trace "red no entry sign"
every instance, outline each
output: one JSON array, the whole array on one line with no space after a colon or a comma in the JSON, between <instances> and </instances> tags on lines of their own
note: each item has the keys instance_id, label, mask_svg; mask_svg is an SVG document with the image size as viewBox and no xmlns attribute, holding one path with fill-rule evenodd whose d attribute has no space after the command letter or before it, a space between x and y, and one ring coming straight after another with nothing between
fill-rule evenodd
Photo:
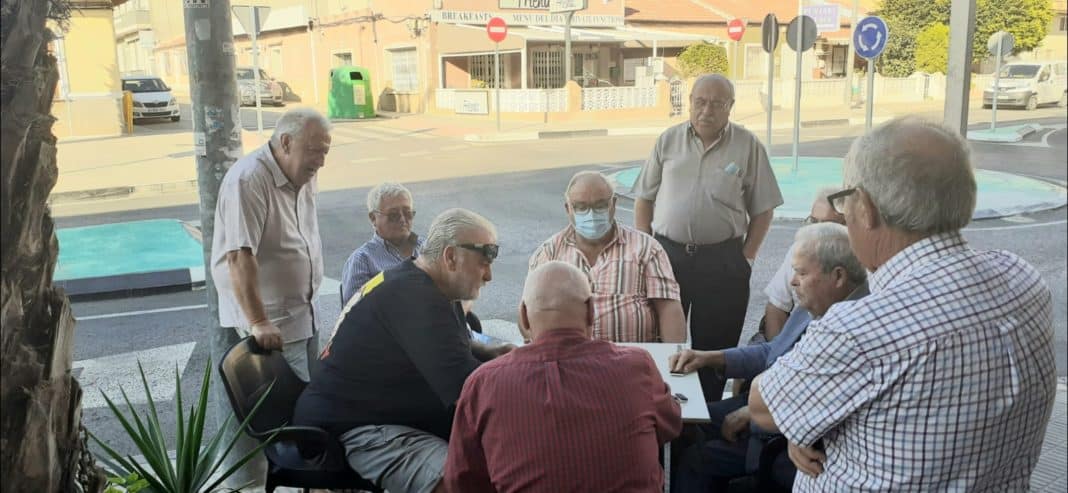
<instances>
[{"instance_id":1,"label":"red no entry sign","mask_svg":"<svg viewBox=\"0 0 1068 493\"><path fill-rule=\"evenodd\" d=\"M489 37L493 42L498 43L504 40L507 35L507 24L503 18L497 17L493 17L488 22L486 26L487 33Z\"/></svg>"},{"instance_id":2,"label":"red no entry sign","mask_svg":"<svg viewBox=\"0 0 1068 493\"><path fill-rule=\"evenodd\" d=\"M744 22L740 19L732 19L728 24L727 31L729 38L735 41L739 41L742 37L745 31L745 26Z\"/></svg>"}]
</instances>

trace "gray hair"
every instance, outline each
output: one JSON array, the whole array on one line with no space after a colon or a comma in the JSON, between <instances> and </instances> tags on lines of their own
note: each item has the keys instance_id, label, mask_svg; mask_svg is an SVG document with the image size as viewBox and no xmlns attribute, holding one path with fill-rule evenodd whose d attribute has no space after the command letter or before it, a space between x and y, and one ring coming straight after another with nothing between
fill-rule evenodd
<instances>
[{"instance_id":1,"label":"gray hair","mask_svg":"<svg viewBox=\"0 0 1068 493\"><path fill-rule=\"evenodd\" d=\"M850 282L856 285L864 282L867 277L867 272L853 253L850 244L847 227L836 223L825 222L805 226L799 229L795 236L794 254L807 255L814 259L820 266L821 271L826 274L831 272L835 267L843 267Z\"/></svg>"},{"instance_id":2,"label":"gray hair","mask_svg":"<svg viewBox=\"0 0 1068 493\"><path fill-rule=\"evenodd\" d=\"M887 225L904 231L929 235L961 229L969 223L975 208L977 188L968 144L959 134L939 124L912 117L904 117L887 122L855 140L846 156L843 174L847 186L860 187L869 195Z\"/></svg>"},{"instance_id":3,"label":"gray hair","mask_svg":"<svg viewBox=\"0 0 1068 493\"><path fill-rule=\"evenodd\" d=\"M720 81L726 83L726 84L730 90L730 96L733 101L735 97L735 88L733 82L725 76L721 74L707 73L709 74L704 74L697 77L691 87L691 92L690 96L692 99L692 90L702 83L710 83L716 81Z\"/></svg>"},{"instance_id":4,"label":"gray hair","mask_svg":"<svg viewBox=\"0 0 1068 493\"><path fill-rule=\"evenodd\" d=\"M306 127L312 122L319 124L322 128L328 132L331 130L331 125L328 119L316 110L308 107L303 107L290 110L283 114L277 121L272 135L270 141L276 144L280 142L282 135L289 135L295 139L300 139Z\"/></svg>"},{"instance_id":5,"label":"gray hair","mask_svg":"<svg viewBox=\"0 0 1068 493\"><path fill-rule=\"evenodd\" d=\"M581 171L572 176L564 192L565 199L567 199L572 188L580 181L586 178L598 178L606 185L608 189L612 191L614 196L614 189L607 177L603 174L597 171L585 170L587 171Z\"/></svg>"},{"instance_id":6,"label":"gray hair","mask_svg":"<svg viewBox=\"0 0 1068 493\"><path fill-rule=\"evenodd\" d=\"M400 184L391 182L381 182L369 191L366 199L366 203L368 212L379 210L383 199L392 197L405 196L412 204L414 208L414 201L410 192L406 187Z\"/></svg>"},{"instance_id":7,"label":"gray hair","mask_svg":"<svg viewBox=\"0 0 1068 493\"><path fill-rule=\"evenodd\" d=\"M439 261L446 247L457 244L460 236L464 233L475 230L485 230L496 236L496 228L489 220L474 212L460 208L453 208L443 212L436 217L431 224L420 253L420 258L425 258L428 262L435 263Z\"/></svg>"}]
</instances>

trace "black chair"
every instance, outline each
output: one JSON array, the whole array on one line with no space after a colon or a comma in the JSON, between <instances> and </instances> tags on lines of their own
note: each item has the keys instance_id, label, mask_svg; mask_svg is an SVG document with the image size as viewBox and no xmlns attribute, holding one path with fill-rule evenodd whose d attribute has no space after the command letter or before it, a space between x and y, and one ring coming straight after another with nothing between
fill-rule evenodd
<instances>
[{"instance_id":1,"label":"black chair","mask_svg":"<svg viewBox=\"0 0 1068 493\"><path fill-rule=\"evenodd\" d=\"M306 384L295 375L279 351L266 352L259 348L251 337L246 337L228 350L218 367L222 382L238 421L243 421L256 403L272 384L271 391L245 430L248 435L262 442L276 432L273 442L264 449L268 464L265 491L270 493L279 486L304 488L305 493L311 488L332 489L360 489L381 493L381 488L362 478L353 471L345 460L345 453L338 440L322 429L315 427L290 425L296 402Z\"/></svg>"},{"instance_id":2,"label":"black chair","mask_svg":"<svg viewBox=\"0 0 1068 493\"><path fill-rule=\"evenodd\" d=\"M759 468L756 475L759 491L766 492L785 492L790 491L792 485L784 485L780 484L776 477L774 469L774 463L780 455L786 452L788 445L787 439L783 435L778 435L766 442L761 452L759 460Z\"/></svg>"}]
</instances>

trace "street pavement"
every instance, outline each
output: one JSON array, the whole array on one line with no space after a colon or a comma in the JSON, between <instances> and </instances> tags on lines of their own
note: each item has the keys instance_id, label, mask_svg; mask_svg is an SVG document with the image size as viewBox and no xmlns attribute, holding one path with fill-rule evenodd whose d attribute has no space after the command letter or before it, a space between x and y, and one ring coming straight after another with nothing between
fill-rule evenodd
<instances>
[{"instance_id":1,"label":"street pavement","mask_svg":"<svg viewBox=\"0 0 1068 493\"><path fill-rule=\"evenodd\" d=\"M337 124L328 165L320 174L320 219L327 276L336 280L348 254L371 235L363 203L368 186L385 179L404 181L413 191L417 213L415 229L423 232L437 213L449 207L466 207L483 213L499 226L502 254L494 265L494 280L484 289L475 309L484 319L514 322L528 255L545 239L565 224L561 194L571 174L581 169L617 170L643 161L656 135L644 135L488 144L465 142L463 136L480 129L473 125L461 127L445 117L419 117ZM152 365L154 393L164 397L172 395L175 363L182 373L186 400L195 392L209 353L204 341L208 325L203 289L121 294L112 297L75 301L73 308L78 322L75 346L76 370L89 393L129 381L137 359ZM149 184L154 179L195 178L191 155L167 157L192 149L186 132L172 131L110 141L60 143L60 180L71 193L102 182ZM1062 409L1066 368L1066 261L1068 213L1063 209L973 223L964 233L974 247L984 249L1000 248L1014 251L1036 266L1053 290L1058 373L1061 378L1060 405ZM1044 131L1018 145L973 143L977 167L1043 178L1063 184L1068 174L1064 165L1068 150L1063 110L1042 110L1017 113L1044 126ZM55 201L59 228L146 219L167 218L199 222L195 190L88 200ZM781 261L799 224L794 221L776 221L754 266L749 312L742 341L753 332L767 298L760 292ZM815 127L803 129L802 155L841 156L862 127ZM98 406L84 409L85 426L122 451L132 452L109 411ZM328 283L319 300L326 335L340 309L336 284ZM1062 473L1036 479L1036 491L1048 483L1064 491L1064 445L1043 455ZM1047 443L1064 444L1064 413L1052 423ZM789 154L788 131L776 131L772 154ZM629 201L620 201L618 220L633 223ZM103 149L118 145L127 152L90 151L87 143ZM173 412L165 412L163 427L173 426ZM186 175L170 175L173 167ZM980 112L971 121L982 123Z\"/></svg>"}]
</instances>

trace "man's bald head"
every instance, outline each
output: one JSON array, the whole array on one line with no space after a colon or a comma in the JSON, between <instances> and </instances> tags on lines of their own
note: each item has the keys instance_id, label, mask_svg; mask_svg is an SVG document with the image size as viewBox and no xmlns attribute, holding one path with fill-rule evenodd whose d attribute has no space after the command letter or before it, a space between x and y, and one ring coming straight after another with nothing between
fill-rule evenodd
<instances>
[{"instance_id":1,"label":"man's bald head","mask_svg":"<svg viewBox=\"0 0 1068 493\"><path fill-rule=\"evenodd\" d=\"M695 80L691 90L694 93L698 92L698 89L702 89L707 85L712 86L718 89L727 91L720 94L729 95L730 100L733 100L735 92L733 83L726 77L720 74L704 74L697 77Z\"/></svg>"},{"instance_id":2,"label":"man's bald head","mask_svg":"<svg viewBox=\"0 0 1068 493\"><path fill-rule=\"evenodd\" d=\"M552 261L544 264L529 273L526 280L522 298L523 310L521 314L534 338L544 331L565 328L583 328L588 332L591 322L589 301L592 295L588 277L576 267L561 261Z\"/></svg>"}]
</instances>

